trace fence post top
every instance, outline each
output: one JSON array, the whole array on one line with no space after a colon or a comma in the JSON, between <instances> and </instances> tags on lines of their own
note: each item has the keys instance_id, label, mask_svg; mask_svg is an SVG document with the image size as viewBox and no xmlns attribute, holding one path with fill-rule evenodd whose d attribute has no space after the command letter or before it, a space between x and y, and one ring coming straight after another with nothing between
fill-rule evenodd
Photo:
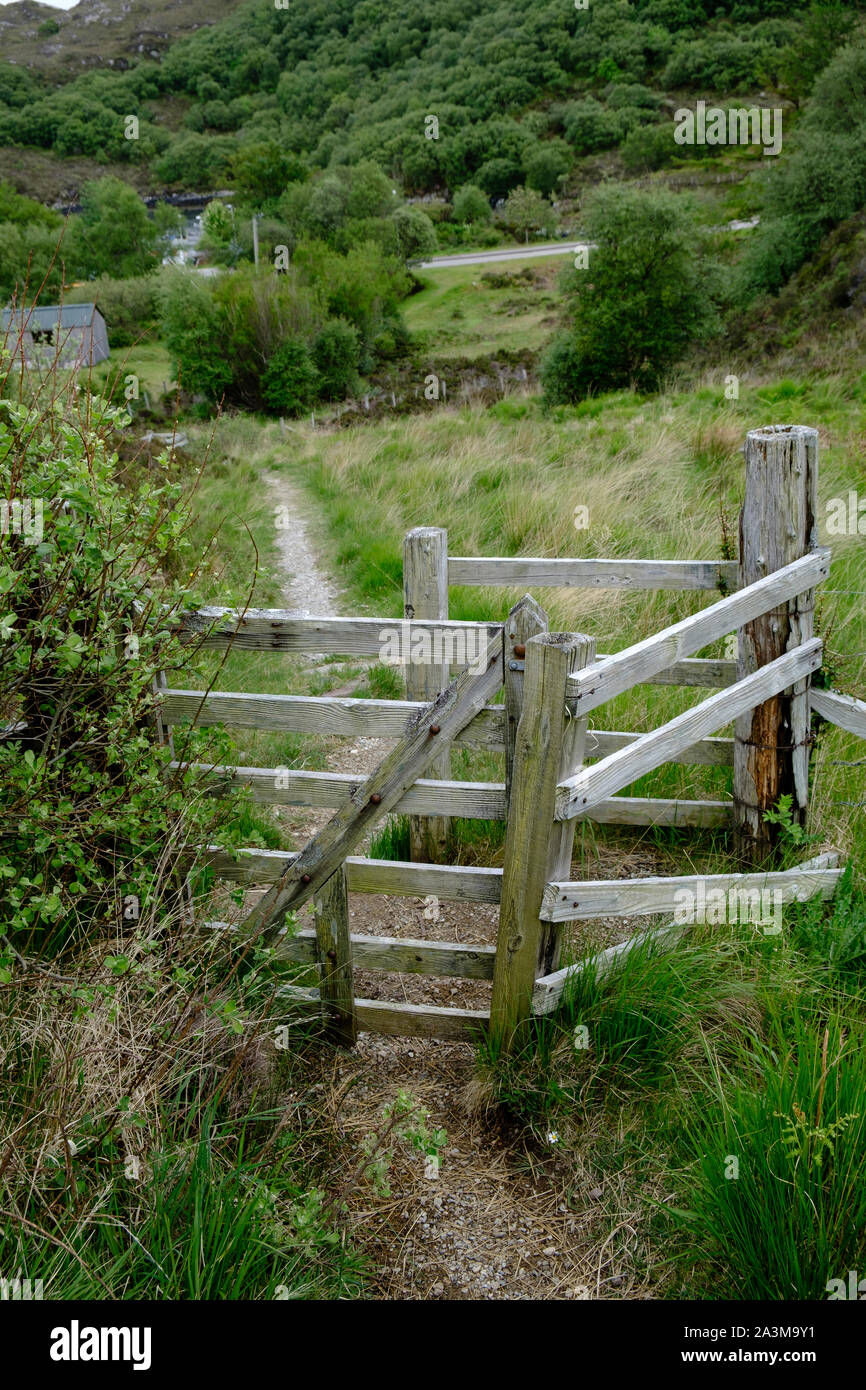
<instances>
[{"instance_id":1,"label":"fence post top","mask_svg":"<svg viewBox=\"0 0 866 1390\"><path fill-rule=\"evenodd\" d=\"M447 529L439 527L420 526L411 529L405 533L404 540L438 537L447 538Z\"/></svg>"},{"instance_id":2,"label":"fence post top","mask_svg":"<svg viewBox=\"0 0 866 1390\"><path fill-rule=\"evenodd\" d=\"M546 624L547 620L547 615L545 611L534 597L529 594L525 594L509 611L508 618L513 619L515 615L529 612L531 613Z\"/></svg>"},{"instance_id":3,"label":"fence post top","mask_svg":"<svg viewBox=\"0 0 866 1390\"><path fill-rule=\"evenodd\" d=\"M798 425L771 424L748 431L747 439L761 442L783 438L804 439L818 438L818 430L814 427Z\"/></svg>"},{"instance_id":4,"label":"fence post top","mask_svg":"<svg viewBox=\"0 0 866 1390\"><path fill-rule=\"evenodd\" d=\"M527 639L527 645L534 644L545 646L568 647L582 647L588 645L594 645L595 638L587 634L564 632L547 632L537 634Z\"/></svg>"}]
</instances>

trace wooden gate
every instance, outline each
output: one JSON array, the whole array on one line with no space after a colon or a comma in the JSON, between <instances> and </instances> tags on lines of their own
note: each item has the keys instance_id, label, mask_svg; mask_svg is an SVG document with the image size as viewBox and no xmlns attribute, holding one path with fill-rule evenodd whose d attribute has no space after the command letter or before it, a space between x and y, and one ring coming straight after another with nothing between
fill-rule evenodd
<instances>
[{"instance_id":1,"label":"wooden gate","mask_svg":"<svg viewBox=\"0 0 866 1390\"><path fill-rule=\"evenodd\" d=\"M262 803L335 807L335 817L298 853L211 850L208 860L223 879L272 886L239 930L273 944L279 957L319 965L319 989L282 991L288 1004L324 1015L332 1038L350 1044L359 1030L465 1039L489 1027L505 1047L523 1033L530 1018L554 1010L575 967L559 968L563 925L601 914L631 916L673 912L682 889L697 886L697 876L576 882L570 879L574 826L580 817L623 825L736 826L742 844L761 863L763 816L786 775L795 793L795 815L806 813L810 711L866 736L866 704L810 686L822 659L822 643L812 635L813 593L829 572L830 552L816 547L817 444L815 430L773 426L749 435L740 561L448 559L446 533L425 527L406 536L406 618L437 655L423 674L410 666L407 684L418 698L401 701L162 690L161 713L166 726L186 720L237 727L378 737L397 741L378 768L363 782L350 774L248 768L223 770L225 785L246 785ZM598 656L590 635L548 632L546 614L528 594L501 624L458 623L447 618L448 583L512 584L529 579L544 587L558 583L722 591L715 603L614 655ZM381 656L385 620L311 617L287 612L207 609L189 616L186 626L210 647ZM501 904L496 947L350 934L348 893L385 893ZM372 823L390 811L414 817L412 849L443 853L451 816L507 820L504 869L368 859L351 853ZM493 981L490 1012L354 998L352 966ZM662 726L643 734L588 727L590 715L609 700L643 682L723 688ZM622 789L667 761L734 765L735 801L715 802L623 797ZM839 878L838 856L827 852L793 870L702 876L704 887L773 889L786 901L831 895ZM504 753L504 783L451 781L447 753L456 746ZM284 932L283 917L311 897L315 926L294 935ZM737 631L738 661L699 658L694 654ZM777 731L770 750L749 736L754 712L761 727ZM471 663L441 658L473 649ZM452 665L463 666L452 685L443 684ZM716 737L732 721L735 738ZM489 703L501 685L505 703ZM766 573L754 574L757 554Z\"/></svg>"}]
</instances>

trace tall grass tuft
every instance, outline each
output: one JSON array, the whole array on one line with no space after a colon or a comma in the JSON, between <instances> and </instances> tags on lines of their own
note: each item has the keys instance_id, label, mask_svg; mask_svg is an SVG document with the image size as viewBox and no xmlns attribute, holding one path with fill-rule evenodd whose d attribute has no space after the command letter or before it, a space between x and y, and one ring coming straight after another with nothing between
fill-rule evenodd
<instances>
[{"instance_id":1,"label":"tall grass tuft","mask_svg":"<svg viewBox=\"0 0 866 1390\"><path fill-rule=\"evenodd\" d=\"M694 1157L690 1207L678 1213L689 1228L691 1239L720 1276L728 1298L781 1300L826 1298L829 1279L847 1279L848 1270L866 1268L866 1186L861 1178L866 1147L866 1057L863 1023L834 1012L825 1014L799 1008L784 1018L774 1017L765 1039L753 1035L742 1042L736 1072L715 1066L715 1085L702 1123L692 1117L684 1135Z\"/></svg>"}]
</instances>

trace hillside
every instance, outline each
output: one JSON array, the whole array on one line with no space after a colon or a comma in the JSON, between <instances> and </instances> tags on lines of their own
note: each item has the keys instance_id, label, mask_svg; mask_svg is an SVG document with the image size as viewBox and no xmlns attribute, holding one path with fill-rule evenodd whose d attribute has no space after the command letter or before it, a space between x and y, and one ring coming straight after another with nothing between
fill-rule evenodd
<instances>
[{"instance_id":1,"label":"hillside","mask_svg":"<svg viewBox=\"0 0 866 1390\"><path fill-rule=\"evenodd\" d=\"M44 74L52 80L64 80L84 68L112 67L123 69L145 57L159 59L174 40L221 20L237 0L120 0L81 0L68 11L26 0L0 8L0 51L4 60Z\"/></svg>"},{"instance_id":2,"label":"hillside","mask_svg":"<svg viewBox=\"0 0 866 1390\"><path fill-rule=\"evenodd\" d=\"M738 98L792 112L806 99L817 71L851 30L857 8L849 5L791 16L781 0L739 0L725 14L709 0L597 0L584 11L541 0L517 8L500 0L483 0L471 8L437 0L422 10L343 1L278 8L262 0L229 8L207 0L149 6L89 0L55 20L30 0L0 20L6 64L0 64L0 146L52 149L63 158L86 157L147 168L154 186L224 186L235 150L267 141L314 169L373 159L411 195L450 191L472 180L495 200L524 180L543 195L571 193L599 178L727 157L721 148L674 146L669 128L672 112L685 101ZM141 124L137 139L125 139L122 119L133 112ZM742 158L755 159L758 149L739 149ZM0 176L10 166L0 153ZM40 32L56 22L57 34Z\"/></svg>"}]
</instances>

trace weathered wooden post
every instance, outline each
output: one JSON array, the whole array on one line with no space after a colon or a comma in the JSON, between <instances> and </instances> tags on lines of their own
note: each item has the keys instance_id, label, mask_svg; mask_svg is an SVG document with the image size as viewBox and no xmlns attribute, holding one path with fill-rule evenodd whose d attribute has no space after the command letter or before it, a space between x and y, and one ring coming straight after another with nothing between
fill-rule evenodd
<instances>
[{"instance_id":1,"label":"weathered wooden post","mask_svg":"<svg viewBox=\"0 0 866 1390\"><path fill-rule=\"evenodd\" d=\"M505 624L504 677L504 689L506 713L505 744L505 770L506 806L510 799L513 766L517 732L523 707L524 675L526 647L529 638L548 631L549 624L547 615L534 598L526 594L510 612Z\"/></svg>"},{"instance_id":2,"label":"weathered wooden post","mask_svg":"<svg viewBox=\"0 0 866 1390\"><path fill-rule=\"evenodd\" d=\"M317 940L317 951L320 967L320 995L326 1020L327 1036L338 1045L350 1048L356 1040L357 1032L347 890L344 864L325 883L311 901Z\"/></svg>"},{"instance_id":3,"label":"weathered wooden post","mask_svg":"<svg viewBox=\"0 0 866 1390\"><path fill-rule=\"evenodd\" d=\"M745 501L740 517L739 586L744 587L801 557L817 547L818 430L801 426L771 426L748 432L745 448ZM772 808L782 795L791 794L793 821L803 824L807 811L810 740L809 677L735 721L733 798L737 847L744 858L759 864L770 857L778 838L778 828L764 821L764 812ZM747 624L738 633L737 675L739 680L813 636L814 590L809 591Z\"/></svg>"},{"instance_id":4,"label":"weathered wooden post","mask_svg":"<svg viewBox=\"0 0 866 1390\"><path fill-rule=\"evenodd\" d=\"M420 527L408 532L404 538L403 557L404 618L410 621L417 619L448 620L448 568L447 529ZM449 818L412 816L410 820L410 856L413 861L441 863L448 858ZM406 699L429 702L450 684L450 672L447 660L437 665L414 663L409 659L406 666ZM431 778L450 779L451 765L450 750L446 749L430 766L427 775ZM411 653L411 640L407 645Z\"/></svg>"},{"instance_id":5,"label":"weathered wooden post","mask_svg":"<svg viewBox=\"0 0 866 1390\"><path fill-rule=\"evenodd\" d=\"M575 823L554 821L556 785L580 766L586 720L572 719L566 704L568 676L594 660L595 639L579 634L546 633L530 638L526 644L523 707L516 738L504 858L502 892L490 1020L491 1035L506 1049L518 1038L531 1013L533 988L536 978L557 968L562 927L542 923L538 917L546 882L569 877Z\"/></svg>"}]
</instances>

